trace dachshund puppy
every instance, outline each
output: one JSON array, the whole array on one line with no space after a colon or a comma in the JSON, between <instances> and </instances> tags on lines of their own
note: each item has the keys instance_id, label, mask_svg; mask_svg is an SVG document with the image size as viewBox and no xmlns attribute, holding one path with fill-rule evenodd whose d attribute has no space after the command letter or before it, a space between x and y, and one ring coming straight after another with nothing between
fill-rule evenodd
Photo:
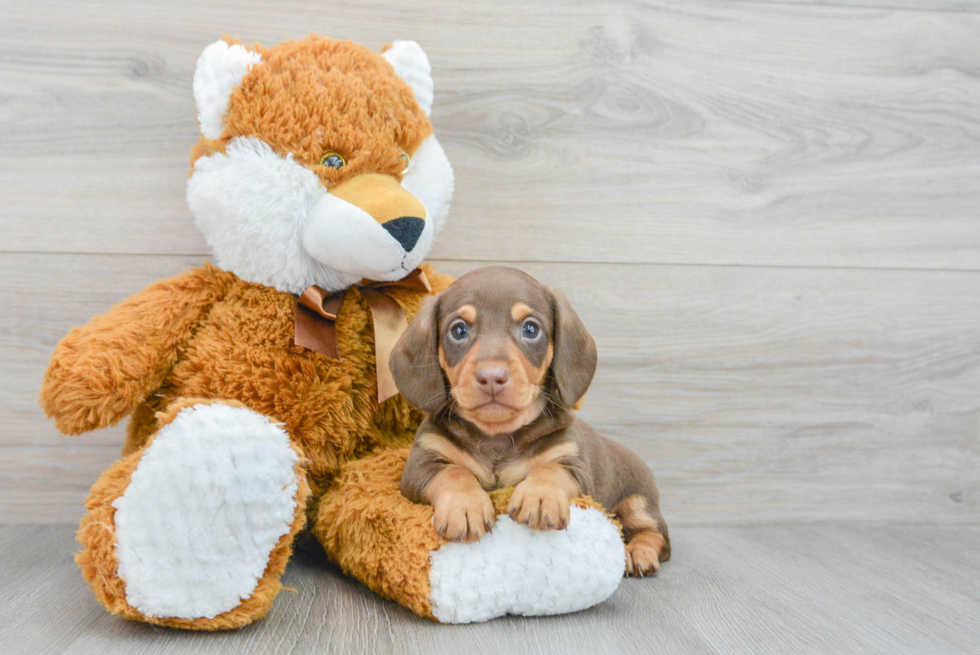
<instances>
[{"instance_id":1,"label":"dachshund puppy","mask_svg":"<svg viewBox=\"0 0 980 655\"><path fill-rule=\"evenodd\" d=\"M635 453L600 435L570 411L585 393L593 377L598 359L594 342L562 292L552 291L521 271L505 267L488 267L468 273L422 307L392 353L391 368L403 397L428 414L419 428L401 480L401 491L408 499L434 507L433 525L439 534L453 541L475 541L491 530L496 518L488 491L507 484L515 487L507 509L512 519L538 530L564 529L568 525L570 498L588 494L615 514L626 532L626 574L640 576L654 573L670 556L668 530L659 509L659 495L652 472Z\"/></svg>"}]
</instances>

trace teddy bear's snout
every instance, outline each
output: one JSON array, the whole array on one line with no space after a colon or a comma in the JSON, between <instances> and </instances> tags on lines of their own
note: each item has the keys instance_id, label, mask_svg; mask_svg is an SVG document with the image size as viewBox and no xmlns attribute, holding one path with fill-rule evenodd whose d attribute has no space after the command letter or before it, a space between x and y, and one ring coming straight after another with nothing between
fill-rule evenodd
<instances>
[{"instance_id":1,"label":"teddy bear's snout","mask_svg":"<svg viewBox=\"0 0 980 655\"><path fill-rule=\"evenodd\" d=\"M355 176L328 190L330 194L359 208L368 214L378 223L384 226L390 222L404 218L414 218L422 223L426 217L426 210L422 202L406 189L392 176L375 173L368 173Z\"/></svg>"},{"instance_id":2,"label":"teddy bear's snout","mask_svg":"<svg viewBox=\"0 0 980 655\"><path fill-rule=\"evenodd\" d=\"M317 262L333 269L362 278L374 280L399 280L421 263L431 246L434 229L428 218L425 204L391 175L368 173L354 176L329 189L310 209L303 226L302 243L304 250Z\"/></svg>"}]
</instances>

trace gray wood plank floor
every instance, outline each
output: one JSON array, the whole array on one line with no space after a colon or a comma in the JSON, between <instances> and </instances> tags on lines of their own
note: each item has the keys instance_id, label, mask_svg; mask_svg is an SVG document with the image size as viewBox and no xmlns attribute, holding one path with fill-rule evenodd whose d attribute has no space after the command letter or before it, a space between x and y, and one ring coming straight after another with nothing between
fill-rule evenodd
<instances>
[{"instance_id":1,"label":"gray wood plank floor","mask_svg":"<svg viewBox=\"0 0 980 655\"><path fill-rule=\"evenodd\" d=\"M395 604L380 599L327 564L315 541L303 541L283 580L296 591L283 591L266 620L232 633L203 634L151 627L109 616L93 598L71 561L73 529L67 526L0 526L0 579L4 584L0 603L0 650L11 655L58 653L105 655L260 653L465 653L472 655L511 653L973 653L980 652L980 527L882 526L767 526L732 528L689 528L675 532L676 555L655 579L625 580L609 602L573 615L530 619L510 617L483 624L449 627L424 621Z\"/></svg>"}]
</instances>

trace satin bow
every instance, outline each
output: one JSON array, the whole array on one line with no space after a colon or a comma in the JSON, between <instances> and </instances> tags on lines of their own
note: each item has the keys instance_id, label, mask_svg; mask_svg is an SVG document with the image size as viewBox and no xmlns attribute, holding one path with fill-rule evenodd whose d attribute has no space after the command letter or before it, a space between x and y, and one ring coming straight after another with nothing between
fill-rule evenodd
<instances>
[{"instance_id":1,"label":"satin bow","mask_svg":"<svg viewBox=\"0 0 980 655\"><path fill-rule=\"evenodd\" d=\"M374 325L378 396L379 404L399 393L389 366L389 357L397 341L407 328L407 320L404 309L385 292L399 288L427 293L431 293L431 287L423 271L417 268L401 280L390 282L368 282L356 287L367 302L371 312ZM340 360L337 341L336 321L347 290L331 293L313 284L299 296L294 308L295 328L294 343L333 358Z\"/></svg>"}]
</instances>

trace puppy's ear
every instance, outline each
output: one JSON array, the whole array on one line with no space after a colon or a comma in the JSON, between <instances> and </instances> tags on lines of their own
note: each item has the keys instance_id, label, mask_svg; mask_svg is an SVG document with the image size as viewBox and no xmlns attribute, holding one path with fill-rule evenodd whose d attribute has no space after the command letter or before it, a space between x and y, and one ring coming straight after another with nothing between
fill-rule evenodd
<instances>
[{"instance_id":1,"label":"puppy's ear","mask_svg":"<svg viewBox=\"0 0 980 655\"><path fill-rule=\"evenodd\" d=\"M401 394L410 404L427 413L436 413L448 400L445 382L437 353L438 341L438 296L427 298L393 349L389 362L397 386Z\"/></svg>"},{"instance_id":2,"label":"puppy's ear","mask_svg":"<svg viewBox=\"0 0 980 655\"><path fill-rule=\"evenodd\" d=\"M563 405L568 408L573 407L586 392L593 378L597 363L597 350L593 339L576 313L571 307L564 293L559 290L553 290L554 353L552 363L552 377Z\"/></svg>"}]
</instances>

